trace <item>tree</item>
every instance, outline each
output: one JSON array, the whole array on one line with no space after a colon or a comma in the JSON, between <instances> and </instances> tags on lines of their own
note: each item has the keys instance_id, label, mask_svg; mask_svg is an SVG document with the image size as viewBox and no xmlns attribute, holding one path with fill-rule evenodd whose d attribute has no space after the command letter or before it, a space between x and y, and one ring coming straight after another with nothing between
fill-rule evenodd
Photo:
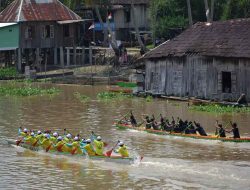
<instances>
[{"instance_id":1,"label":"tree","mask_svg":"<svg viewBox=\"0 0 250 190\"><path fill-rule=\"evenodd\" d=\"M150 8L151 27L153 32L153 35L157 38L164 38L168 39L174 37L173 32L175 29L179 29L185 27L186 27L188 19L185 13L187 13L187 7L186 0L153 0L155 1L151 1Z\"/></svg>"},{"instance_id":2,"label":"tree","mask_svg":"<svg viewBox=\"0 0 250 190\"><path fill-rule=\"evenodd\" d=\"M250 17L250 1L248 0L228 0L228 1L225 5L223 11L222 20L232 19L239 18L246 18Z\"/></svg>"},{"instance_id":3,"label":"tree","mask_svg":"<svg viewBox=\"0 0 250 190\"><path fill-rule=\"evenodd\" d=\"M188 16L189 20L189 25L192 26L193 24L192 16L192 12L191 7L190 0L187 0Z\"/></svg>"}]
</instances>

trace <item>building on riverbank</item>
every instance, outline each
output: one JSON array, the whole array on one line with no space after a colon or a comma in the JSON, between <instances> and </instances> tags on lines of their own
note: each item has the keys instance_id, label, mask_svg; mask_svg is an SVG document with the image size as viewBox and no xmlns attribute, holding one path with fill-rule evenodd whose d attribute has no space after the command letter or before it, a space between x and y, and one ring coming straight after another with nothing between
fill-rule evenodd
<instances>
[{"instance_id":1,"label":"building on riverbank","mask_svg":"<svg viewBox=\"0 0 250 190\"><path fill-rule=\"evenodd\" d=\"M209 23L198 23L194 25L175 38L166 42L149 52L141 59L145 66L145 90L153 94L195 97L204 99L236 101L241 93L245 93L249 101L250 99L250 19L238 19L236 20L221 21Z\"/></svg>"},{"instance_id":2,"label":"building on riverbank","mask_svg":"<svg viewBox=\"0 0 250 190\"><path fill-rule=\"evenodd\" d=\"M64 60L69 58L69 49L74 49L73 58L74 65L76 63L77 57L77 52L81 57L81 53L76 47L80 37L80 30L82 18L62 4L59 0L15 0L5 9L0 14L0 39L0 53L10 57L11 61L9 62L16 62L19 71L23 71L24 66L32 66L37 69L41 70L42 65L52 64L57 65L64 66Z\"/></svg>"}]
</instances>

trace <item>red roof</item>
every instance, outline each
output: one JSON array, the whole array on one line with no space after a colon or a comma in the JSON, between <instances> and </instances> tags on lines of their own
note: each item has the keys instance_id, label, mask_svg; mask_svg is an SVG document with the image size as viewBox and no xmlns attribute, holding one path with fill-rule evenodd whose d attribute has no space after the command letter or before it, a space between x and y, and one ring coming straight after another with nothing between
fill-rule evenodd
<instances>
[{"instance_id":1,"label":"red roof","mask_svg":"<svg viewBox=\"0 0 250 190\"><path fill-rule=\"evenodd\" d=\"M145 54L144 58L161 58L170 56L177 57L195 54L206 56L225 57L246 58L250 58L250 19L234 19L236 20L220 21L209 23L198 23L194 25L175 38L166 42L149 52Z\"/></svg>"},{"instance_id":2,"label":"red roof","mask_svg":"<svg viewBox=\"0 0 250 190\"><path fill-rule=\"evenodd\" d=\"M79 20L82 18L79 16L60 2L57 0L15 0L5 9L0 13L0 22L4 22L35 21L53 21L74 20Z\"/></svg>"}]
</instances>

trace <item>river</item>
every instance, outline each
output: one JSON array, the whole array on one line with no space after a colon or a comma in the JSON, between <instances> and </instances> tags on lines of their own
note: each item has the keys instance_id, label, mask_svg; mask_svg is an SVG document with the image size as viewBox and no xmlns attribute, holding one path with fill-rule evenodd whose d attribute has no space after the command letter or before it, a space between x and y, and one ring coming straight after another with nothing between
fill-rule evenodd
<instances>
[{"instance_id":1,"label":"river","mask_svg":"<svg viewBox=\"0 0 250 190\"><path fill-rule=\"evenodd\" d=\"M172 116L199 122L203 125L207 132L214 133L214 125L216 120L226 123L230 120L237 121L242 136L250 136L250 115L244 114L227 114L219 115L190 111L187 107L187 103L155 99L151 102L147 102L142 98L137 98L109 101L99 101L96 97L97 93L105 90L106 86L53 85L62 90L61 94L50 97L42 96L21 98L17 97L0 97L0 189L92 189L191 189L250 189L250 143L229 143L213 141L189 139L176 137L159 136L131 130L123 131L112 126L114 121L130 110L134 112L135 116L139 121L142 113L154 113L156 117L161 113L171 118ZM87 138L92 131L101 135L111 148L119 139L124 141L132 153L143 155L145 157L140 164L127 165L100 161L93 161L83 158L76 158L29 151L19 147L15 147L7 144L6 139L16 139L19 125L31 129L49 129L62 133L65 127L72 133L80 133ZM91 101L82 104L73 94L76 91L91 97Z\"/></svg>"}]
</instances>

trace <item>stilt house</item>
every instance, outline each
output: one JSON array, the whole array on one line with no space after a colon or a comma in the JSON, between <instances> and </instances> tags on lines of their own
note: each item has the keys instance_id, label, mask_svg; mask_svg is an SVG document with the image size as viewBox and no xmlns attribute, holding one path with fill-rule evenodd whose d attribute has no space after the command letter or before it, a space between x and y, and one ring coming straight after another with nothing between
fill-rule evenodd
<instances>
[{"instance_id":1,"label":"stilt house","mask_svg":"<svg viewBox=\"0 0 250 190\"><path fill-rule=\"evenodd\" d=\"M76 14L65 6L58 0L15 0L5 9L0 14L0 54L11 55L12 61L17 63L18 69L19 71L23 70L25 65L30 65L38 68L45 63L57 65L60 61L61 66L64 66L65 47L75 47L78 41L81 18ZM75 51L74 52L74 58L75 56Z\"/></svg>"},{"instance_id":2,"label":"stilt house","mask_svg":"<svg viewBox=\"0 0 250 190\"><path fill-rule=\"evenodd\" d=\"M145 90L154 94L196 97L206 99L235 101L239 97L241 93L245 93L248 100L250 100L250 19L238 19L236 20L221 21L209 23L198 23L194 25L175 38L164 43L146 54L142 60L145 64L146 73L145 80Z\"/></svg>"}]
</instances>

